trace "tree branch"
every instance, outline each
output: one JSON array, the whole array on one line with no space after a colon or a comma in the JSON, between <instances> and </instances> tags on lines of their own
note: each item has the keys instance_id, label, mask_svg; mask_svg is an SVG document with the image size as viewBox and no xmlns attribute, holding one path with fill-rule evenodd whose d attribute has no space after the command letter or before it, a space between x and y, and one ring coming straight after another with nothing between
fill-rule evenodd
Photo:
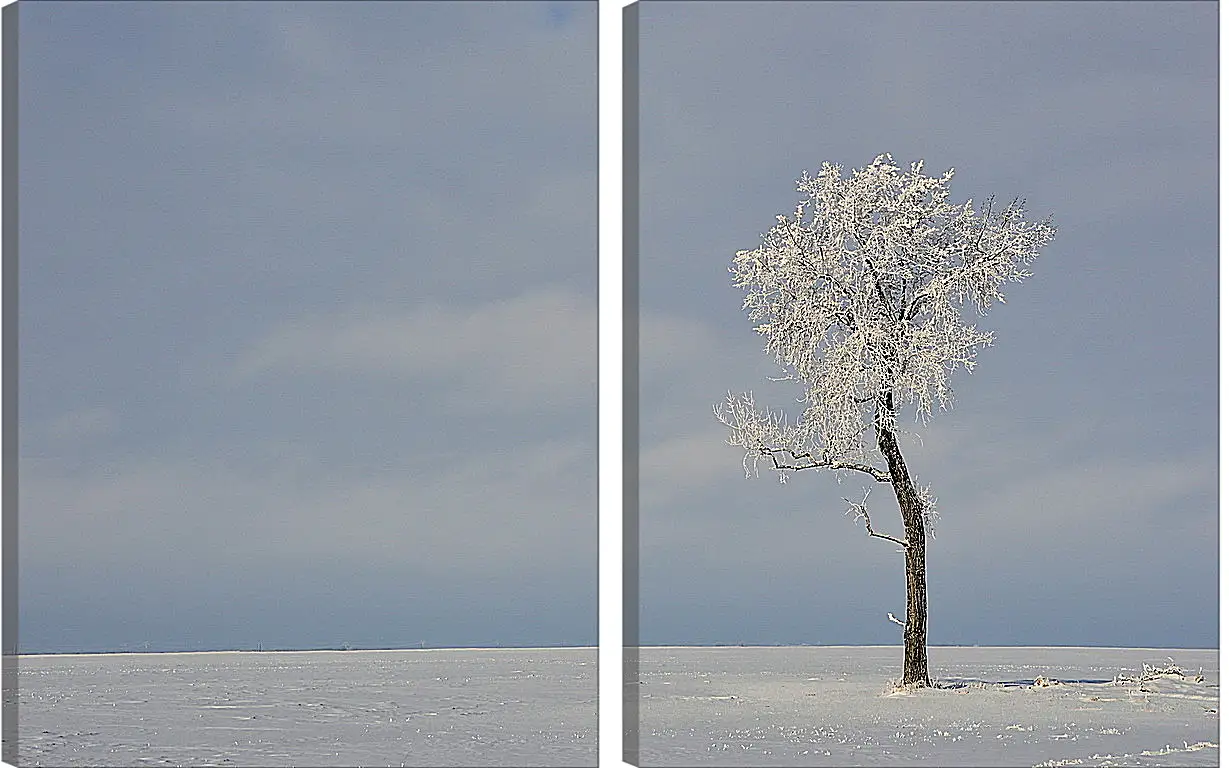
<instances>
[{"instance_id":1,"label":"tree branch","mask_svg":"<svg viewBox=\"0 0 1229 768\"><path fill-rule=\"evenodd\" d=\"M908 543L892 536L880 533L873 530L868 510L865 501L869 498L870 490L868 489L862 502L858 503L853 502L846 498L844 499L850 506L850 512L854 513L855 519L861 519L864 523L867 531L870 536L887 540L897 544L906 550L910 549Z\"/></svg>"},{"instance_id":2,"label":"tree branch","mask_svg":"<svg viewBox=\"0 0 1229 768\"><path fill-rule=\"evenodd\" d=\"M991 221L994 202L994 196L990 194L987 198L983 207L984 212L982 226L977 236L975 247L977 251L981 252L981 245L983 237Z\"/></svg>"},{"instance_id":3,"label":"tree branch","mask_svg":"<svg viewBox=\"0 0 1229 768\"><path fill-rule=\"evenodd\" d=\"M785 230L790 237L795 247L798 251L800 256L804 255L806 251L799 240L795 231L792 227Z\"/></svg>"},{"instance_id":4,"label":"tree branch","mask_svg":"<svg viewBox=\"0 0 1229 768\"><path fill-rule=\"evenodd\" d=\"M899 545L903 548L908 549L909 545L905 542L889 535L883 534L873 531L870 523L869 516L863 515L867 530L870 536L885 539L895 543Z\"/></svg>"},{"instance_id":5,"label":"tree branch","mask_svg":"<svg viewBox=\"0 0 1229 768\"><path fill-rule=\"evenodd\" d=\"M890 482L891 478L889 473L876 467L855 462L837 461L823 461L816 459L811 452L800 452L784 448L770 448L762 445L758 450L760 454L768 457L773 461L774 469L798 471L810 469L824 468L836 470L850 470L862 472L871 475L877 482ZM787 453L796 461L806 460L810 463L798 464L783 463L777 456L782 453Z\"/></svg>"},{"instance_id":6,"label":"tree branch","mask_svg":"<svg viewBox=\"0 0 1229 768\"><path fill-rule=\"evenodd\" d=\"M924 293L919 291L914 296L910 302L903 319L907 321L912 321L916 316L922 307L922 303L928 296Z\"/></svg>"}]
</instances>

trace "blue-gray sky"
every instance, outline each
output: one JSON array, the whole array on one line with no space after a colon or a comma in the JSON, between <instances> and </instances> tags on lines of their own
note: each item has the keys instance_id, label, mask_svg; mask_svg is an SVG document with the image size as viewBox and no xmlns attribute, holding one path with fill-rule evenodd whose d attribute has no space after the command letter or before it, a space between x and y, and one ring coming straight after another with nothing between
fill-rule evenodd
<instances>
[{"instance_id":1,"label":"blue-gray sky","mask_svg":"<svg viewBox=\"0 0 1229 768\"><path fill-rule=\"evenodd\" d=\"M596 6L588 3L40 3L22 5L20 55L20 644L24 651L77 649L589 644L596 642Z\"/></svg>"},{"instance_id":2,"label":"blue-gray sky","mask_svg":"<svg viewBox=\"0 0 1229 768\"><path fill-rule=\"evenodd\" d=\"M955 377L956 405L902 445L915 477L933 488L941 517L929 554L929 640L938 644L1216 646L1218 639L1217 7L1215 3L834 3L689 3L648 1L640 7L641 423L641 638L645 643L897 643L901 633L884 615L905 612L901 555L843 515L842 496L861 497L862 482L811 473L781 486L771 473L749 481L710 409L727 392L754 389L761 403L790 408L798 391L763 379L775 371L741 309L741 294L729 285L728 262L798 201L794 180L826 161L861 167L885 151L903 165L923 157L932 175L956 167L952 200L1026 197L1034 216L1055 215L1059 235L1035 263L1035 277L1007 289L1007 299L978 324L997 333L996 345L981 352L976 373ZM900 530L892 495L880 488L870 497L877 528Z\"/></svg>"}]
</instances>

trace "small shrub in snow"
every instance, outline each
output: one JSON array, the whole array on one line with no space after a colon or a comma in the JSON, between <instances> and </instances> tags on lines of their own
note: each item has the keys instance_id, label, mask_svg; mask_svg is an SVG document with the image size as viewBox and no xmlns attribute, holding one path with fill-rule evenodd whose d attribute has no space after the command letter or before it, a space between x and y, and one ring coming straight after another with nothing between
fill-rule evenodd
<instances>
[{"instance_id":1,"label":"small shrub in snow","mask_svg":"<svg viewBox=\"0 0 1229 768\"><path fill-rule=\"evenodd\" d=\"M1197 683L1203 682L1202 667L1197 674L1188 677L1181 668L1170 657L1169 664L1162 666L1154 666L1144 661L1141 665L1141 673L1137 675L1127 675L1119 674L1113 681L1117 684L1142 686L1144 683L1166 677L1175 677L1181 680Z\"/></svg>"}]
</instances>

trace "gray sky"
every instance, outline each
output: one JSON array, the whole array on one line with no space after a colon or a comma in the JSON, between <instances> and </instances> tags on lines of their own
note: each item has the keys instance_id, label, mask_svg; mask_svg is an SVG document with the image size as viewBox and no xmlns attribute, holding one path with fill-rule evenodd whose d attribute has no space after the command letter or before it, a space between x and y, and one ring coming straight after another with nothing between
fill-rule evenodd
<instances>
[{"instance_id":1,"label":"gray sky","mask_svg":"<svg viewBox=\"0 0 1229 768\"><path fill-rule=\"evenodd\" d=\"M797 202L794 180L826 161L861 167L888 151L903 165L923 157L932 176L954 166L953 199L1025 196L1036 219L1054 213L1059 233L1026 283L1008 286L1008 299L978 325L998 334L973 375L956 376L956 406L902 445L914 476L934 489L941 517L929 554L929 640L937 644L1216 646L1218 641L1217 388L1217 6L1213 3L649 3L641 5L641 636L644 643L898 643L901 632L884 615L904 612L903 567L896 549L843 516L842 496L861 497L863 482L810 473L781 486L770 473L749 481L710 409L728 391L755 390L760 402L789 408L798 391L763 380L774 371L729 282L728 263ZM879 487L870 498L877 527L900 531L892 496Z\"/></svg>"},{"instance_id":2,"label":"gray sky","mask_svg":"<svg viewBox=\"0 0 1229 768\"><path fill-rule=\"evenodd\" d=\"M21 7L20 638L23 650L256 647L593 644L596 640L596 6L582 3L41 3Z\"/></svg>"},{"instance_id":3,"label":"gray sky","mask_svg":"<svg viewBox=\"0 0 1229 768\"><path fill-rule=\"evenodd\" d=\"M24 650L351 645L587 644L596 641L595 8L584 4L39 4L21 9L21 637ZM1214 646L1217 641L1216 5L1212 4L645 3L641 8L642 638L647 643L894 643L900 634L883 614L904 611L900 556L840 513L862 484L816 475L748 481L709 408L731 388L786 407L795 393L762 380L772 371L728 281L727 262L796 201L793 179L826 160L863 166L884 150L936 173L955 165L954 198L1026 195L1036 216L1055 213L1059 237L984 324L999 334L974 375L956 379L958 403L905 447L914 474L934 488L942 518L930 551L931 642ZM878 488L871 508L890 521L891 500Z\"/></svg>"}]
</instances>

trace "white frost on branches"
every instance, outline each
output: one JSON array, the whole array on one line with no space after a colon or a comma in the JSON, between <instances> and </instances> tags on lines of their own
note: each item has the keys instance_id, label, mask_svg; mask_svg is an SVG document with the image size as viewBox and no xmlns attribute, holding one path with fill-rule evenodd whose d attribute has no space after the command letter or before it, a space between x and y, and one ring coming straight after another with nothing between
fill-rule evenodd
<instances>
[{"instance_id":1,"label":"white frost on branches","mask_svg":"<svg viewBox=\"0 0 1229 768\"><path fill-rule=\"evenodd\" d=\"M907 549L909 545L904 541L892 536L883 534L873 529L867 503L872 489L866 488L862 501L853 501L848 498L842 498L848 505L846 515L865 525L868 535L888 540L900 545L903 549ZM937 506L928 486L915 488L925 533L933 536L935 524L938 519Z\"/></svg>"},{"instance_id":2,"label":"white frost on branches","mask_svg":"<svg viewBox=\"0 0 1229 768\"><path fill-rule=\"evenodd\" d=\"M1029 277L1028 266L1055 234L1051 220L1028 222L1020 198L997 210L992 197L976 211L971 200L960 206L947 202L953 169L936 178L924 175L922 160L903 171L887 153L845 177L840 165L825 163L815 175L803 174L796 187L805 196L790 216L781 215L756 249L738 251L732 262L733 284L746 291L744 306L786 379L801 384L803 412L792 422L784 413L758 409L752 393L731 394L713 410L730 431L729 443L744 448L747 474L757 474L760 462L770 464L783 481L791 471L815 468L863 472L884 483L891 477L869 459L879 428L898 433L897 408L906 400L915 406L918 421L930 420L936 403L942 410L951 406L950 374L959 367L972 372L977 349L991 344L994 336L965 321L966 306L983 316L995 301L1003 301L1002 285ZM933 502L926 520L933 523Z\"/></svg>"}]
</instances>

